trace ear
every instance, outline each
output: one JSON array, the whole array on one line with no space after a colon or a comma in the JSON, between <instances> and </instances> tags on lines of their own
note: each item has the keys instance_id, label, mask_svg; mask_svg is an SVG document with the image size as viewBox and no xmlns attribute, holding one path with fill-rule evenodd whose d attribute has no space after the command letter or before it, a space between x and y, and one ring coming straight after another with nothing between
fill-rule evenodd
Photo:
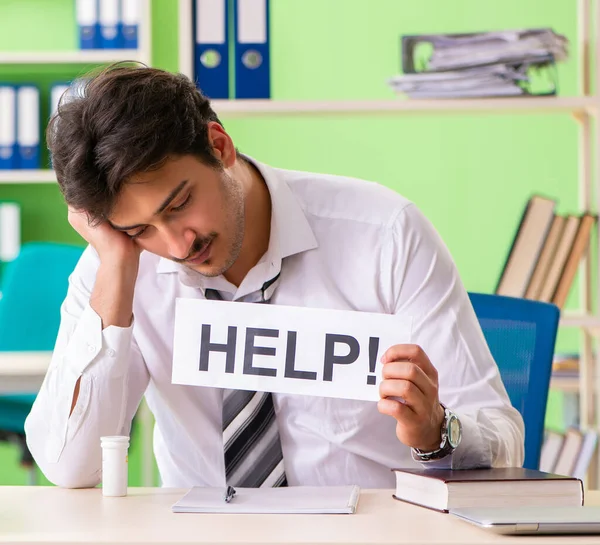
<instances>
[{"instance_id":1,"label":"ear","mask_svg":"<svg viewBox=\"0 0 600 545\"><path fill-rule=\"evenodd\" d=\"M216 122L212 121L208 123L208 135L209 141L212 146L214 155L221 161L225 169L231 168L235 164L236 156L235 147L231 138L222 126Z\"/></svg>"}]
</instances>

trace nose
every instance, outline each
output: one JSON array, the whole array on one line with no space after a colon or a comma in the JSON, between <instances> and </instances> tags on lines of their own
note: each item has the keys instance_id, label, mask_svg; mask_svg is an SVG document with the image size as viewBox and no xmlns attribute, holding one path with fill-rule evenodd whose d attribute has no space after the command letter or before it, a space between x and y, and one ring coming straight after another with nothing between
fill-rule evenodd
<instances>
[{"instance_id":1,"label":"nose","mask_svg":"<svg viewBox=\"0 0 600 545\"><path fill-rule=\"evenodd\" d=\"M193 231L189 229L177 229L172 226L169 226L163 229L163 237L166 243L166 249L170 256L176 259L185 259L189 255L196 237Z\"/></svg>"}]
</instances>

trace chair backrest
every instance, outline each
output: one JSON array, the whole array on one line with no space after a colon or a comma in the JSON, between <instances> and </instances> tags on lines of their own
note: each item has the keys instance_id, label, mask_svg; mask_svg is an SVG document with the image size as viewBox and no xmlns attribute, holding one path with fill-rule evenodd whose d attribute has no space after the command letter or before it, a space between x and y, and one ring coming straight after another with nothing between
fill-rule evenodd
<instances>
[{"instance_id":1,"label":"chair backrest","mask_svg":"<svg viewBox=\"0 0 600 545\"><path fill-rule=\"evenodd\" d=\"M560 312L555 305L537 301L488 294L470 293L470 298L491 352L499 368L500 374L512 404L523 416L525 427L525 458L523 466L530 469L538 469L544 430L544 423L554 350Z\"/></svg>"},{"instance_id":2,"label":"chair backrest","mask_svg":"<svg viewBox=\"0 0 600 545\"><path fill-rule=\"evenodd\" d=\"M4 272L0 286L0 351L18 351L53 350L60 322L60 307L67 293L68 279L82 253L84 248L70 245L45 242L25 243L16 259L4 265Z\"/></svg>"}]
</instances>

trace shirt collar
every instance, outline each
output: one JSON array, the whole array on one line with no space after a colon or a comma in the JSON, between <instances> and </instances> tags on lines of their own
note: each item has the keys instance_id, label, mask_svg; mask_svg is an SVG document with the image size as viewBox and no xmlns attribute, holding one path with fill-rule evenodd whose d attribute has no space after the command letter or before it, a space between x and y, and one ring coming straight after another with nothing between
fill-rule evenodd
<instances>
[{"instance_id":1,"label":"shirt collar","mask_svg":"<svg viewBox=\"0 0 600 545\"><path fill-rule=\"evenodd\" d=\"M238 289L221 276L209 278L201 275L185 266L165 258L160 258L157 267L157 273L161 274L179 272L182 283L203 289L207 287L236 294L236 298L261 287L263 283L278 274L281 270L281 263L283 258L319 247L316 238L300 204L283 177L282 172L244 155L243 157L254 165L261 174L266 182L271 198L272 213L271 224L271 234L268 250L258 263L250 271Z\"/></svg>"}]
</instances>

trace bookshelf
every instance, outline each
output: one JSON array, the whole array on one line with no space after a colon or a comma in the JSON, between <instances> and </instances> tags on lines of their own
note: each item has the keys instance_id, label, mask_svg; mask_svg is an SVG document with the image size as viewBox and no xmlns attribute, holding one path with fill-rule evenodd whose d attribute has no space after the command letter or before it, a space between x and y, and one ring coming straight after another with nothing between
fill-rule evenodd
<instances>
[{"instance_id":1,"label":"bookshelf","mask_svg":"<svg viewBox=\"0 0 600 545\"><path fill-rule=\"evenodd\" d=\"M45 51L0 52L0 65L19 64L77 64L81 65L98 64L108 64L121 61L136 61L151 65L151 0L139 0L138 49L91 50ZM78 25L74 19L73 26Z\"/></svg>"},{"instance_id":2,"label":"bookshelf","mask_svg":"<svg viewBox=\"0 0 600 545\"><path fill-rule=\"evenodd\" d=\"M546 97L470 99L404 100L400 99L382 100L328 101L234 100L212 100L213 109L220 115L228 117L242 117L280 115L298 115L383 114L461 114L470 113L503 114L512 113L535 114L565 113L577 116L596 115L600 107L600 101L595 97L588 95L569 97ZM193 43L192 0L179 0L179 71L192 79L194 75L194 63L191 44ZM577 0L582 4L587 0Z\"/></svg>"},{"instance_id":3,"label":"bookshelf","mask_svg":"<svg viewBox=\"0 0 600 545\"><path fill-rule=\"evenodd\" d=\"M577 96L496 98L484 99L389 100L325 101L236 100L216 100L212 102L216 113L223 118L250 118L276 116L328 116L343 115L366 116L387 115L501 115L505 114L540 115L568 114L578 126L578 202L580 211L592 210L600 213L600 160L594 162L594 157L600 157L600 51L594 51L593 45L600 30L600 0L578 0L573 6L577 13L578 77ZM577 328L580 332L580 378L552 379L551 388L580 394L580 419L582 429L600 429L600 374L594 371L600 368L600 355L594 358L594 345L600 338L600 237L596 226L596 251L598 263L588 257L595 254L590 251L579 267L579 309L575 312L563 312L560 323L560 328ZM193 58L192 54L193 28L191 13L192 0L179 0L179 71L193 78ZM592 488L600 488L600 456L596 455L588 480ZM592 287L593 271L598 271L595 291ZM592 94L592 80L595 90Z\"/></svg>"},{"instance_id":4,"label":"bookshelf","mask_svg":"<svg viewBox=\"0 0 600 545\"><path fill-rule=\"evenodd\" d=\"M95 66L107 65L115 62L128 61L138 62L151 66L151 0L139 0L140 16L138 31L138 49L133 49L49 51L36 51L0 52L0 74L4 67L20 65L31 66L31 80L35 81L36 66L46 66L50 65L82 67L86 70ZM0 184L35 184L56 183L55 173L50 169L24 170L0 170ZM73 25L77 24L74 19Z\"/></svg>"}]
</instances>

